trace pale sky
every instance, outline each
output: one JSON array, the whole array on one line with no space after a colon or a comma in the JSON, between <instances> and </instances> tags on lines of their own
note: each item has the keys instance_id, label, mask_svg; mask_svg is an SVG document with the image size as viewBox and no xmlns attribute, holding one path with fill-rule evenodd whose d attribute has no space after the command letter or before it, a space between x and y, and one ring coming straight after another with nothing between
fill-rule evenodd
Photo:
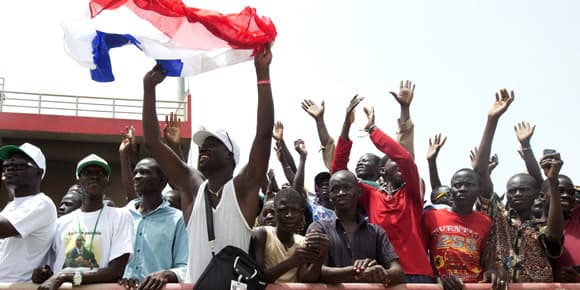
<instances>
[{"instance_id":1,"label":"pale sky","mask_svg":"<svg viewBox=\"0 0 580 290\"><path fill-rule=\"evenodd\" d=\"M348 102L355 93L366 97L357 114L357 119L351 130L351 139L355 141L351 158L351 170L360 155L366 152L378 153L367 137L357 138L366 121L362 106L374 105L378 126L394 137L400 107L387 91L398 90L399 80L413 80L417 86L410 113L415 125L415 149L418 168L429 189L426 154L428 138L439 132L449 137L438 158L440 177L446 185L454 171L469 166L468 151L478 144L495 92L504 87L516 90L516 99L499 123L492 152L498 154L500 163L492 175L497 191L503 194L507 178L526 169L517 152L519 146L512 127L523 119L537 125L532 145L538 159L544 148L554 148L561 152L564 163L563 172L580 184L580 167L575 149L579 143L577 115L580 84L577 79L580 74L580 1L541 1L520 0L512 1L272 1L203 0L186 2L190 5L222 12L236 12L249 5L257 8L259 14L271 17L278 29L271 72L276 119L284 122L286 142L290 146L295 138L304 138L309 153L305 184L311 188L313 176L323 169L315 123L300 107L301 99L326 100L326 120L331 136L338 137ZM88 71L71 60L64 51L59 21L68 16L83 17L87 1L72 0L56 1L0 1L0 29L3 40L0 56L0 77L6 78L6 90L96 96L138 98L142 96L142 75L155 64L135 48L121 48L114 52L112 60L116 81L107 84L92 82ZM227 128L241 146L242 165L246 163L255 129L256 89L253 63L249 62L189 78L186 83L192 94L193 127ZM167 79L159 89L159 98L176 98L176 79ZM273 152L270 165L275 169L279 182L285 180Z\"/></svg>"}]
</instances>

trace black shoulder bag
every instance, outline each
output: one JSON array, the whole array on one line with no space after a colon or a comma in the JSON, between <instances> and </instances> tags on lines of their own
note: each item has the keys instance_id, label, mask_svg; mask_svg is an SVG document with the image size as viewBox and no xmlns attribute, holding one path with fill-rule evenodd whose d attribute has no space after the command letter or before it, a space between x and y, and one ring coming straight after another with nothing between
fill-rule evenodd
<instances>
[{"instance_id":1,"label":"black shoulder bag","mask_svg":"<svg viewBox=\"0 0 580 290\"><path fill-rule=\"evenodd\" d=\"M262 281L263 274L261 270L253 259L243 250L234 246L229 245L224 248L216 255L215 252L215 239L213 217L211 205L211 197L208 192L204 189L205 199L205 206L208 237L212 254L212 259L192 289L207 290L211 289L222 290L231 289L232 285L232 281L235 281L246 284L248 290L260 290L265 289L266 283Z\"/></svg>"}]
</instances>

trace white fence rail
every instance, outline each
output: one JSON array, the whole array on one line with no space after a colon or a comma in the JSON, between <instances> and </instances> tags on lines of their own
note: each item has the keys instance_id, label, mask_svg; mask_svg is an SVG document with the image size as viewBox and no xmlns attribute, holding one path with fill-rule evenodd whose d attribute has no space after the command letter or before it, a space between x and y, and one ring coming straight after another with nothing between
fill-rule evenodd
<instances>
[{"instance_id":1,"label":"white fence rail","mask_svg":"<svg viewBox=\"0 0 580 290\"><path fill-rule=\"evenodd\" d=\"M122 99L82 96L63 95L25 92L7 91L3 90L4 79L0 77L0 112L39 114L88 117L108 118L119 119L132 119L137 120L141 119L142 109L142 99ZM181 101L157 100L157 111L159 120L164 120L166 115L173 111L183 121L187 121L187 101Z\"/></svg>"}]
</instances>

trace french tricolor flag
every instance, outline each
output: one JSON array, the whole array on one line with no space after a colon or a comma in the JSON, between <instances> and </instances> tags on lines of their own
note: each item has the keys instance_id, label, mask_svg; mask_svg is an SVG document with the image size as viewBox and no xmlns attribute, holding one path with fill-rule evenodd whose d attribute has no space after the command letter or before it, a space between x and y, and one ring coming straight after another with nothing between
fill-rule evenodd
<instances>
[{"instance_id":1,"label":"french tricolor flag","mask_svg":"<svg viewBox=\"0 0 580 290\"><path fill-rule=\"evenodd\" d=\"M92 79L99 82L109 82L114 80L111 59L108 53L110 49L126 45L134 45L162 66L169 76L191 76L222 67L250 60L255 52L262 49L265 44L273 42L276 36L276 29L270 18L258 16L253 8L247 7L237 14L225 14L186 6L179 0L91 0L89 4L91 19L62 21L65 48L70 57L83 66L90 68Z\"/></svg>"}]
</instances>

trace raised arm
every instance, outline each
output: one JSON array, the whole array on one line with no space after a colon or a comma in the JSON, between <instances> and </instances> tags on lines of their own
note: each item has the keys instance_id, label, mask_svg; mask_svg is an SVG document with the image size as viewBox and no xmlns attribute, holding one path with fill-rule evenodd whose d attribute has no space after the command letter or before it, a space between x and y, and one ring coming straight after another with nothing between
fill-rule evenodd
<instances>
[{"instance_id":1,"label":"raised arm","mask_svg":"<svg viewBox=\"0 0 580 290\"><path fill-rule=\"evenodd\" d=\"M377 149L385 154L396 163L399 169L408 190L406 191L413 193L413 196L417 196L417 201L421 201L421 207L423 202L420 191L420 182L417 167L410 153L397 142L378 128L376 127L375 122L374 107L366 108L365 106L364 110L368 120L365 129L369 134L371 140Z\"/></svg>"},{"instance_id":2,"label":"raised arm","mask_svg":"<svg viewBox=\"0 0 580 290\"><path fill-rule=\"evenodd\" d=\"M335 147L334 143L328 132L324 119L325 103L323 100L319 106L315 101L305 99L301 104L303 110L313 117L316 123L318 135L323 153L322 155L325 166L330 170Z\"/></svg>"},{"instance_id":3,"label":"raised arm","mask_svg":"<svg viewBox=\"0 0 580 290\"><path fill-rule=\"evenodd\" d=\"M524 161L528 172L536 181L538 189L540 189L544 179L543 178L541 171L532 149L530 141L534 133L535 129L535 125L532 126L527 122L522 121L514 126L515 133L518 140L521 146L518 152Z\"/></svg>"},{"instance_id":4,"label":"raised arm","mask_svg":"<svg viewBox=\"0 0 580 290\"><path fill-rule=\"evenodd\" d=\"M340 136L342 139L350 141L349 135L350 129L351 126L355 119L355 108L361 103L364 98L363 96L359 97L357 93L351 100L346 110L346 114Z\"/></svg>"},{"instance_id":5,"label":"raised arm","mask_svg":"<svg viewBox=\"0 0 580 290\"><path fill-rule=\"evenodd\" d=\"M124 131L121 132L122 140L119 148L121 171L121 180L125 193L125 197L127 201L133 200L138 197L137 193L135 191L133 183L133 170L131 164L130 157L135 140L134 137L135 128L132 126L126 126Z\"/></svg>"},{"instance_id":6,"label":"raised arm","mask_svg":"<svg viewBox=\"0 0 580 290\"><path fill-rule=\"evenodd\" d=\"M306 198L306 194L304 189L305 167L306 160L308 153L305 147L304 141L301 139L299 139L294 142L295 151L296 150L300 156L300 160L299 163L294 180L292 184L294 189L300 193Z\"/></svg>"},{"instance_id":7,"label":"raised arm","mask_svg":"<svg viewBox=\"0 0 580 290\"><path fill-rule=\"evenodd\" d=\"M491 156L489 161L488 164L488 171L490 175L497 166L499 163L499 161L497 153L492 156ZM471 150L470 151L469 156L471 164L472 169L475 169L477 163L478 149L479 148L475 147Z\"/></svg>"},{"instance_id":8,"label":"raised arm","mask_svg":"<svg viewBox=\"0 0 580 290\"><path fill-rule=\"evenodd\" d=\"M184 155L180 141L181 141L181 120L177 116L177 114L170 112L171 113L165 116L165 126L163 130L166 143L181 159L181 160L186 161L185 155Z\"/></svg>"},{"instance_id":9,"label":"raised arm","mask_svg":"<svg viewBox=\"0 0 580 290\"><path fill-rule=\"evenodd\" d=\"M269 69L272 58L272 54L270 49L270 45L266 45L264 50L256 54L254 61L256 71L258 92L257 124L256 133L250 152L249 158L250 162L244 167L234 179L234 183L238 200L243 213L246 220L249 225L253 225L259 208L258 197L258 193L263 178L266 174L271 150L272 136L272 132L274 125L274 110L272 94L270 83Z\"/></svg>"},{"instance_id":10,"label":"raised arm","mask_svg":"<svg viewBox=\"0 0 580 290\"><path fill-rule=\"evenodd\" d=\"M408 80L406 81L400 81L400 89L398 95L396 92L392 91L389 92L395 99L400 105L400 117L398 121L397 142L407 150L411 155L414 160L414 125L410 117L410 106L414 96L415 84Z\"/></svg>"},{"instance_id":11,"label":"raised arm","mask_svg":"<svg viewBox=\"0 0 580 290\"><path fill-rule=\"evenodd\" d=\"M283 137L284 127L283 123L280 121L275 121L274 127L273 138L276 142L278 149L280 149L282 154L280 156L284 159L280 160L283 165L289 166L291 171L295 173L297 169L295 162L287 146ZM292 182L293 179L289 179L289 182Z\"/></svg>"},{"instance_id":12,"label":"raised arm","mask_svg":"<svg viewBox=\"0 0 580 290\"><path fill-rule=\"evenodd\" d=\"M561 204L560 197L558 176L563 163L559 153L553 153L544 156L541 158L540 165L543 169L546 177L550 185L549 204L547 217L546 240L549 246L548 250L553 259L560 256L563 237L564 224L563 211Z\"/></svg>"},{"instance_id":13,"label":"raised arm","mask_svg":"<svg viewBox=\"0 0 580 290\"><path fill-rule=\"evenodd\" d=\"M488 113L487 121L479 147L474 170L480 175L481 189L481 193L484 198L489 198L491 194L491 181L489 173L489 162L491 151L492 142L499 119L508 108L514 99L514 91L508 92L507 89L501 89L499 93L496 93L496 98L491 108Z\"/></svg>"},{"instance_id":14,"label":"raised arm","mask_svg":"<svg viewBox=\"0 0 580 290\"><path fill-rule=\"evenodd\" d=\"M182 208L185 222L187 225L191 212L199 185L203 182L201 175L198 171L188 166L169 146L162 142L160 134L159 122L157 117L156 106L156 86L164 80L165 76L160 65L157 65L145 75L143 80L144 88L143 112L142 116L143 122L143 130L145 142L153 156L159 163L163 171L168 178L169 182L176 187L175 189L181 191Z\"/></svg>"},{"instance_id":15,"label":"raised arm","mask_svg":"<svg viewBox=\"0 0 580 290\"><path fill-rule=\"evenodd\" d=\"M433 139L429 138L429 146L427 154L427 158L429 169L429 173L431 186L432 190L433 190L441 186L441 182L439 177L438 172L436 161L438 155L440 150L446 142L447 137L442 137L440 133L434 136Z\"/></svg>"},{"instance_id":16,"label":"raised arm","mask_svg":"<svg viewBox=\"0 0 580 290\"><path fill-rule=\"evenodd\" d=\"M355 95L351 100L346 110L346 114L344 122L342 127L341 134L337 143L332 162L331 173L333 173L342 170L346 170L347 168L350 152L352 146L352 142L349 137L349 133L351 125L354 121L355 117L354 111L356 107L365 98Z\"/></svg>"},{"instance_id":17,"label":"raised arm","mask_svg":"<svg viewBox=\"0 0 580 290\"><path fill-rule=\"evenodd\" d=\"M272 198L274 198L275 194L279 191L279 189L275 175L273 169L269 169L267 177L268 181L267 189L265 193L265 200Z\"/></svg>"}]
</instances>

